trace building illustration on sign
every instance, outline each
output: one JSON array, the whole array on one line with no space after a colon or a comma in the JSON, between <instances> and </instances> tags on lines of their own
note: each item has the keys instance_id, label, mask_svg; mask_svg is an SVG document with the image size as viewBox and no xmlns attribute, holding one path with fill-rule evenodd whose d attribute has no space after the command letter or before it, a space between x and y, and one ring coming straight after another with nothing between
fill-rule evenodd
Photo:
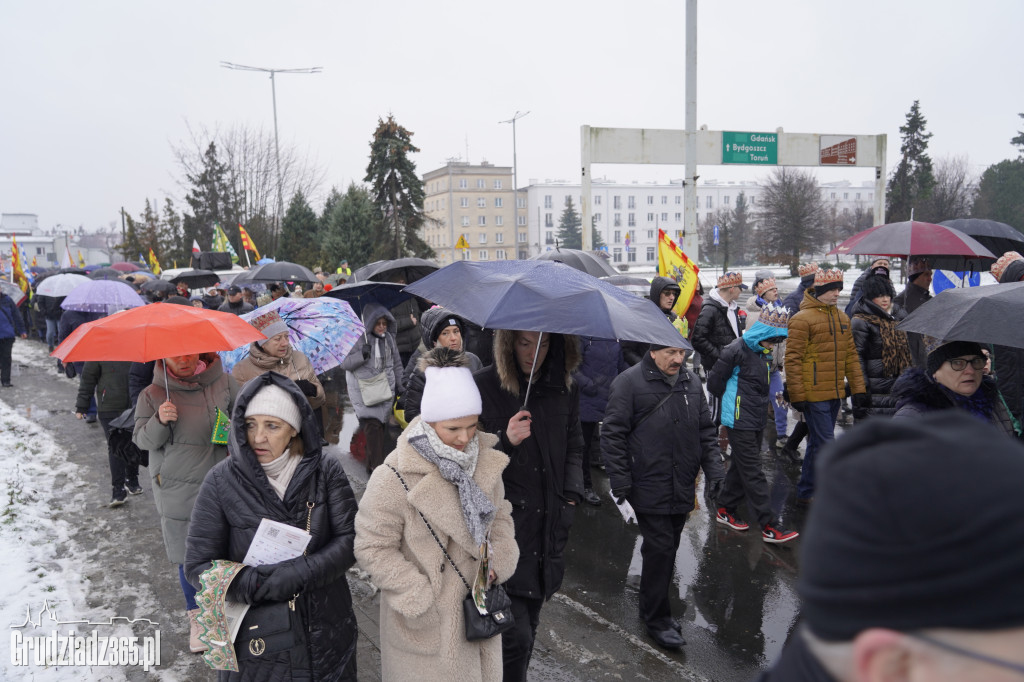
<instances>
[{"instance_id":1,"label":"building illustration on sign","mask_svg":"<svg viewBox=\"0 0 1024 682\"><path fill-rule=\"evenodd\" d=\"M832 135L820 135L820 165L856 165L857 149L857 141L856 137Z\"/></svg>"}]
</instances>

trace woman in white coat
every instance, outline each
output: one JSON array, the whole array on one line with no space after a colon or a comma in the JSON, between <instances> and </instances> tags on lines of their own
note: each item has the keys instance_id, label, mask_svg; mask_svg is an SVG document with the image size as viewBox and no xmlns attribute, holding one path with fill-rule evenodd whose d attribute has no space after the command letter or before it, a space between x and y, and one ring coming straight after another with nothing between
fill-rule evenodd
<instances>
[{"instance_id":1,"label":"woman in white coat","mask_svg":"<svg viewBox=\"0 0 1024 682\"><path fill-rule=\"evenodd\" d=\"M482 401L462 353L437 347L421 360L426 376L420 414L400 436L397 447L372 474L357 513L355 551L358 562L381 590L380 634L383 680L500 681L502 674L501 637L471 642L466 640L462 604L468 590L441 550L439 541L471 586L486 551L490 581L505 582L516 568L518 553L511 516L511 505L504 498L502 472L510 460L494 447L496 437L476 429Z\"/></svg>"}]
</instances>

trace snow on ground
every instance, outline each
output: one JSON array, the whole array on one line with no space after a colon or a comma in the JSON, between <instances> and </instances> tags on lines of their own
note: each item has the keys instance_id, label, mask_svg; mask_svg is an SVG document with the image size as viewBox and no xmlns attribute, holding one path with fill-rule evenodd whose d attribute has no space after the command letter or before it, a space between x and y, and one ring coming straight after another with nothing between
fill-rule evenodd
<instances>
[{"instance_id":1,"label":"snow on ground","mask_svg":"<svg viewBox=\"0 0 1024 682\"><path fill-rule=\"evenodd\" d=\"M91 582L83 572L82 557L88 553L75 541L75 529L59 515L65 505L78 503L89 493L76 474L77 466L68 461L66 450L57 445L48 431L5 403L0 402L0 570L0 618L9 628L0 662L0 676L5 679L64 680L124 680L124 670L116 667L19 667L12 664L11 647L16 630L25 636L49 634L50 630L88 632L94 625L55 625L51 619L102 622L118 615L107 609L90 608L85 601ZM15 344L15 364L45 364L52 366L39 345L20 341ZM126 624L97 627L101 635L132 635ZM42 613L41 626L24 625L29 611L33 621L40 621L40 612L47 604L51 611ZM57 485L54 471L63 471L63 484Z\"/></svg>"}]
</instances>

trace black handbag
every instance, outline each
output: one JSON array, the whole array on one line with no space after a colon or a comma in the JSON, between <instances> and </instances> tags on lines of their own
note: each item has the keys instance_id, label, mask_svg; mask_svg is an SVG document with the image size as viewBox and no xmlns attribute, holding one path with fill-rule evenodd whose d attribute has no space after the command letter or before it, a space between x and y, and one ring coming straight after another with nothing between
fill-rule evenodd
<instances>
[{"instance_id":1,"label":"black handbag","mask_svg":"<svg viewBox=\"0 0 1024 682\"><path fill-rule=\"evenodd\" d=\"M134 421L135 408L131 406L110 422L108 441L111 452L127 464L133 466L148 466L149 460L148 451L140 449L133 441Z\"/></svg>"},{"instance_id":2,"label":"black handbag","mask_svg":"<svg viewBox=\"0 0 1024 682\"><path fill-rule=\"evenodd\" d=\"M422 512L417 511L445 557L467 589L468 593L462 602L467 641L477 641L491 638L510 629L516 624L511 608L511 601L503 585L495 583L485 592L485 601L486 613L481 614L473 598L472 589L459 569L446 550ZM386 464L397 476L408 494L409 489L400 473L392 465Z\"/></svg>"},{"instance_id":3,"label":"black handbag","mask_svg":"<svg viewBox=\"0 0 1024 682\"><path fill-rule=\"evenodd\" d=\"M241 660L268 656L289 650L296 645L297 633L302 631L301 626L291 621L294 613L287 602L277 602L251 606L245 613L235 641L236 656Z\"/></svg>"}]
</instances>

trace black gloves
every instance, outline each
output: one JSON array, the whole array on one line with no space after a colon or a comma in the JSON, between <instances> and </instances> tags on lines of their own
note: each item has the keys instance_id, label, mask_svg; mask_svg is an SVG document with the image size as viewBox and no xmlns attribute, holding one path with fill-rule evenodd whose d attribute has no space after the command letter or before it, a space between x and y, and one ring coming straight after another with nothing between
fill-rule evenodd
<instances>
[{"instance_id":1,"label":"black gloves","mask_svg":"<svg viewBox=\"0 0 1024 682\"><path fill-rule=\"evenodd\" d=\"M853 414L855 419L859 420L867 418L869 416L870 398L868 394L864 393L853 394L851 399L853 407Z\"/></svg>"},{"instance_id":2,"label":"black gloves","mask_svg":"<svg viewBox=\"0 0 1024 682\"><path fill-rule=\"evenodd\" d=\"M799 413L803 413L806 407L807 403L806 401L796 401L790 403L791 407Z\"/></svg>"},{"instance_id":3,"label":"black gloves","mask_svg":"<svg viewBox=\"0 0 1024 682\"><path fill-rule=\"evenodd\" d=\"M789 394L788 389L788 384L784 382L783 387L782 395L784 402L791 403Z\"/></svg>"},{"instance_id":4,"label":"black gloves","mask_svg":"<svg viewBox=\"0 0 1024 682\"><path fill-rule=\"evenodd\" d=\"M256 601L255 596L262 583L273 571L274 565L254 567L246 566L237 574L229 586L227 593L227 599L233 602L250 604Z\"/></svg>"},{"instance_id":5,"label":"black gloves","mask_svg":"<svg viewBox=\"0 0 1024 682\"><path fill-rule=\"evenodd\" d=\"M724 479L718 479L712 480L708 479L706 486L706 490L708 498L717 503L717 500L722 490Z\"/></svg>"},{"instance_id":6,"label":"black gloves","mask_svg":"<svg viewBox=\"0 0 1024 682\"><path fill-rule=\"evenodd\" d=\"M369 359L371 352L371 345L367 343L362 346L361 352L362 358L365 360Z\"/></svg>"},{"instance_id":7,"label":"black gloves","mask_svg":"<svg viewBox=\"0 0 1024 682\"><path fill-rule=\"evenodd\" d=\"M317 386L310 381L302 379L293 381L305 396L312 397L317 394Z\"/></svg>"},{"instance_id":8,"label":"black gloves","mask_svg":"<svg viewBox=\"0 0 1024 682\"><path fill-rule=\"evenodd\" d=\"M622 504L628 498L631 493L631 487L623 487L621 488L615 488L611 491L614 498L617 504Z\"/></svg>"},{"instance_id":9,"label":"black gloves","mask_svg":"<svg viewBox=\"0 0 1024 682\"><path fill-rule=\"evenodd\" d=\"M289 601L295 595L304 590L312 574L305 556L287 561L259 568L273 570L260 584L254 595L254 602L270 601L275 602Z\"/></svg>"}]
</instances>

